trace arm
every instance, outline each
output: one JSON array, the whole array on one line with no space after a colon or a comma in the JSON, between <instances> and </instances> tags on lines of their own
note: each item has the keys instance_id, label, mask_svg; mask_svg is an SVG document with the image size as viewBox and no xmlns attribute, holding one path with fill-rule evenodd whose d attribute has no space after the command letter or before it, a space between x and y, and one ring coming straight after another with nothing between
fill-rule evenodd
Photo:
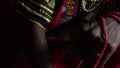
<instances>
[{"instance_id":1,"label":"arm","mask_svg":"<svg viewBox=\"0 0 120 68\"><path fill-rule=\"evenodd\" d=\"M50 63L50 58L49 54L48 47L45 35L45 30L44 30L35 24L33 25L34 29L34 38L35 42L34 40L33 52L32 57L33 55L33 63L35 67L33 68L52 68L51 61Z\"/></svg>"},{"instance_id":2,"label":"arm","mask_svg":"<svg viewBox=\"0 0 120 68\"><path fill-rule=\"evenodd\" d=\"M18 13L22 15L22 16L34 24L32 24L33 26L33 38L32 40L33 44L31 44L31 55L33 64L33 68L52 68L50 61L50 57L48 52L47 43L46 39L45 34L46 29L50 22L52 18L52 16L54 9L55 4L55 0L49 0L51 1L47 0L26 0L28 1L24 0L18 0L18 2L16 6L16 9Z\"/></svg>"}]
</instances>

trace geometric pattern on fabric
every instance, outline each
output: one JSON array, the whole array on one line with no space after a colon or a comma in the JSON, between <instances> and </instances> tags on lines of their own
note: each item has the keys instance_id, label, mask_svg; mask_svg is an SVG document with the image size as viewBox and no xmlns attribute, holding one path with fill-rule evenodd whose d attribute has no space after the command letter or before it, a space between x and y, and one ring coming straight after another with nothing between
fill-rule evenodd
<instances>
[{"instance_id":1,"label":"geometric pattern on fabric","mask_svg":"<svg viewBox=\"0 0 120 68\"><path fill-rule=\"evenodd\" d=\"M40 0L41 1L33 0L19 0L17 3L16 7L16 11L20 14L26 18L30 21L36 24L41 27L41 28L46 29L49 23L51 22L53 11L55 4L55 0L48 1Z\"/></svg>"}]
</instances>

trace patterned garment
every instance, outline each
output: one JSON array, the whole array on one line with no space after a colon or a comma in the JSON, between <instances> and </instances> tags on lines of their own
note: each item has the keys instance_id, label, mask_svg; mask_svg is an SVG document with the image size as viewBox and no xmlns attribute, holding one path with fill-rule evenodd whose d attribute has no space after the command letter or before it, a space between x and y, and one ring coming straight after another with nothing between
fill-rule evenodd
<instances>
[{"instance_id":1,"label":"patterned garment","mask_svg":"<svg viewBox=\"0 0 120 68\"><path fill-rule=\"evenodd\" d=\"M52 56L54 60L55 58L55 62L53 66L57 66L56 67L52 67L55 68L86 68L95 68L100 66L101 67L103 62L103 64L105 64L114 52L119 45L120 40L119 42L118 39L119 41L119 31L118 31L120 27L118 23L115 20L114 22L110 21L107 19L104 20L107 22L100 22L100 18L98 21L94 22L92 20L91 24L87 22L88 27L83 28L84 31L86 33L79 33L81 27L80 27L78 23L82 23L77 21L80 20L78 19L84 18L89 21L90 17L92 18L98 13L90 12L82 12L84 13L80 15L79 18L71 22L75 23L73 22L77 23L78 25L76 25L74 24L67 28L72 32L69 32L67 36L63 31L59 32L59 31L55 33L60 33L55 37L52 38L55 39L56 42L52 42L51 45L55 45L56 47L53 46L53 50L55 48L59 48L52 51L57 51L52 53L55 53ZM69 2L67 2L67 6L69 6L68 10L67 8L65 3L65 5L62 9L62 14L60 16L60 23L67 23L67 21L71 21L75 16L74 14L72 17L72 8L70 12L69 11L70 6ZM72 49L76 51L74 53L70 52L72 51L68 49L68 53L66 50L64 51L63 52L62 47L66 49L67 45L70 46L78 46ZM109 39L106 43L106 37L105 40L103 36L104 34L102 29L105 27L108 29L104 30L109 32L107 32ZM67 40L72 40L69 43L71 44L67 44L63 42L64 39L60 40L64 35ZM117 36L112 35L111 33L113 28L117 34L115 35ZM112 26L109 25L105 26L105 23L109 23L107 21L110 23L114 23L114 25ZM116 37L117 39L116 41L112 40L112 39ZM69 39L69 35L70 33L72 38ZM81 57L79 58L74 56L78 55L77 56L79 55ZM113 27L109 30L108 26ZM110 51L109 50L109 46L112 47ZM66 16L67 11L70 13L67 15ZM102 23L104 24L104 26L99 24ZM98 11L100 7L99 7L95 9L98 9ZM86 32L84 29L88 29ZM111 43L110 39L111 40L114 43ZM109 52L107 55L106 52L109 51ZM115 43L116 43L116 45L112 45ZM72 1L73 0L69 0L67 1ZM61 32L62 34L63 36L61 36ZM82 61L80 61L81 59L82 57ZM82 35L83 37L79 36ZM58 52L59 54L59 55L57 54ZM107 58L104 57L108 56L107 57ZM58 58L58 59L56 58L57 56ZM97 22L97 27L96 25ZM63 30L62 28L61 30ZM116 32L117 30L118 32ZM78 63L78 67L77 65ZM99 13L98 14L99 16ZM97 36L98 35L100 36ZM61 42L58 42L59 41ZM87 45L89 46L86 46ZM116 47L113 47L114 46ZM60 51L62 52L59 52Z\"/></svg>"},{"instance_id":2,"label":"patterned garment","mask_svg":"<svg viewBox=\"0 0 120 68\"><path fill-rule=\"evenodd\" d=\"M62 23L66 23L66 22L71 20L72 18L76 16L78 10L79 0L68 0L65 4L63 8L62 7L62 12L60 21L61 25Z\"/></svg>"},{"instance_id":3,"label":"patterned garment","mask_svg":"<svg viewBox=\"0 0 120 68\"><path fill-rule=\"evenodd\" d=\"M71 21L74 18L75 18L77 13L78 13L79 7L78 7L80 5L79 0L69 0L64 4L64 6L62 7L62 12L61 12L60 19L58 23L60 24L57 27L61 26L61 25L69 23L69 21ZM59 39L59 38L63 38L62 40L64 39L65 33L64 31L60 31L58 32L58 36L56 36L56 37L58 37L57 39ZM55 36L54 36L55 37Z\"/></svg>"},{"instance_id":4,"label":"patterned garment","mask_svg":"<svg viewBox=\"0 0 120 68\"><path fill-rule=\"evenodd\" d=\"M62 26L64 28L62 25L67 24L68 23L76 17L79 10L80 2L79 0L67 0L62 2L66 2L62 4L59 8L60 8L62 9L58 9L60 14L61 15L57 14L56 13L56 18L54 18L52 23L53 27L52 26L53 30ZM52 43L57 41L60 40L58 41L63 40L67 40L68 39L65 32L63 31L65 30L60 29L62 30L57 30L57 32L53 32L53 33L55 35L53 35L49 37L48 37L51 43L52 40L53 42ZM52 32L50 31L51 32L47 32L51 34ZM56 24L57 22L57 26ZM47 29L49 30L49 28ZM56 5L57 7L57 4ZM57 20L54 20L55 19Z\"/></svg>"},{"instance_id":5,"label":"patterned garment","mask_svg":"<svg viewBox=\"0 0 120 68\"><path fill-rule=\"evenodd\" d=\"M49 23L51 22L53 11L55 4L55 0L49 0L51 1L47 0L19 0L17 5L16 8L17 12L19 13L32 22L36 24L41 27L41 28L46 29Z\"/></svg>"}]
</instances>

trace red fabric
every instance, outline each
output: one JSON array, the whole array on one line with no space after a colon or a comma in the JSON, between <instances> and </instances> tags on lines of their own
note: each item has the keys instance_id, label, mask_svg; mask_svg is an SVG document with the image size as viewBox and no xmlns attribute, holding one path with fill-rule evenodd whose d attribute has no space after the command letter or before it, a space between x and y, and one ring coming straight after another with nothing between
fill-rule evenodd
<instances>
[{"instance_id":1,"label":"red fabric","mask_svg":"<svg viewBox=\"0 0 120 68\"><path fill-rule=\"evenodd\" d=\"M29 57L27 56L28 55L24 56L24 58L19 58L17 57L15 51L16 53L16 49L19 45L19 44L20 39L23 39L25 32L23 31L29 29L25 26L28 24L24 25L22 23L24 22L20 20L16 15L13 10L14 10L14 6L16 2L15 0L0 0L0 21L1 25L0 26L0 30L1 32L0 37L2 41L0 49L1 50L0 53L0 59L1 61L0 62L2 63L2 67L1 65L0 68L8 68L12 65L13 66L16 68L30 68L31 65ZM105 68L120 68L120 47L118 47L118 48L114 54L110 59L106 65L105 64ZM72 65L73 63L77 63L73 61L75 60L70 60L71 63L70 64L66 64L67 66L64 65L60 63L59 65L58 63L56 68L72 68L68 66ZM57 51L56 51L52 53L53 55L54 61L56 64L56 59L58 58L62 51L61 52ZM9 67L5 67L8 66L9 66ZM20 23L22 24L19 24Z\"/></svg>"},{"instance_id":2,"label":"red fabric","mask_svg":"<svg viewBox=\"0 0 120 68\"><path fill-rule=\"evenodd\" d=\"M59 10L56 14L54 19L52 20L52 24L50 26L48 30L50 30L54 28L55 27L59 26L61 24L59 23L62 11L62 9L67 0L61 0L62 3Z\"/></svg>"},{"instance_id":3,"label":"red fabric","mask_svg":"<svg viewBox=\"0 0 120 68\"><path fill-rule=\"evenodd\" d=\"M79 60L71 59L63 60L64 58L63 59L63 55L67 52L64 50L55 50L57 51L53 51L51 52L52 58L53 62L52 60L53 64L53 68L74 68L78 65L75 65L79 63ZM61 59L62 59L62 60L61 60Z\"/></svg>"},{"instance_id":4,"label":"red fabric","mask_svg":"<svg viewBox=\"0 0 120 68\"><path fill-rule=\"evenodd\" d=\"M105 41L103 46L104 46L102 51L97 61L94 66L94 68L97 68L100 62L100 61L102 58L108 46L107 42L108 44L108 37L106 29L106 27L105 22L106 24L105 19L102 15L101 17L100 17L102 21L102 25L104 38Z\"/></svg>"}]
</instances>

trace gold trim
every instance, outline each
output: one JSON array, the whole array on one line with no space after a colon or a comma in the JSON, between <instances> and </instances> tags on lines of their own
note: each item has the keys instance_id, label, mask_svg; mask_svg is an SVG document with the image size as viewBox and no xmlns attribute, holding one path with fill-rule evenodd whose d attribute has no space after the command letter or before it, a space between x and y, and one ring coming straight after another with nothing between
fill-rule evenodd
<instances>
[{"instance_id":1,"label":"gold trim","mask_svg":"<svg viewBox=\"0 0 120 68\"><path fill-rule=\"evenodd\" d=\"M17 2L22 5L24 7L31 12L32 12L40 17L41 17L46 20L46 21L50 23L50 19L49 19L44 16L40 14L35 11L34 11L24 4L23 2L19 1Z\"/></svg>"},{"instance_id":2,"label":"gold trim","mask_svg":"<svg viewBox=\"0 0 120 68\"><path fill-rule=\"evenodd\" d=\"M32 0L30 0L31 2L47 10L48 11L53 14L53 11L48 8L45 6L36 2Z\"/></svg>"},{"instance_id":3,"label":"gold trim","mask_svg":"<svg viewBox=\"0 0 120 68\"><path fill-rule=\"evenodd\" d=\"M23 14L23 13L16 9L16 11L26 18L27 19L32 22L36 24L41 28L45 30L46 30L46 28L38 22L29 18Z\"/></svg>"}]
</instances>

